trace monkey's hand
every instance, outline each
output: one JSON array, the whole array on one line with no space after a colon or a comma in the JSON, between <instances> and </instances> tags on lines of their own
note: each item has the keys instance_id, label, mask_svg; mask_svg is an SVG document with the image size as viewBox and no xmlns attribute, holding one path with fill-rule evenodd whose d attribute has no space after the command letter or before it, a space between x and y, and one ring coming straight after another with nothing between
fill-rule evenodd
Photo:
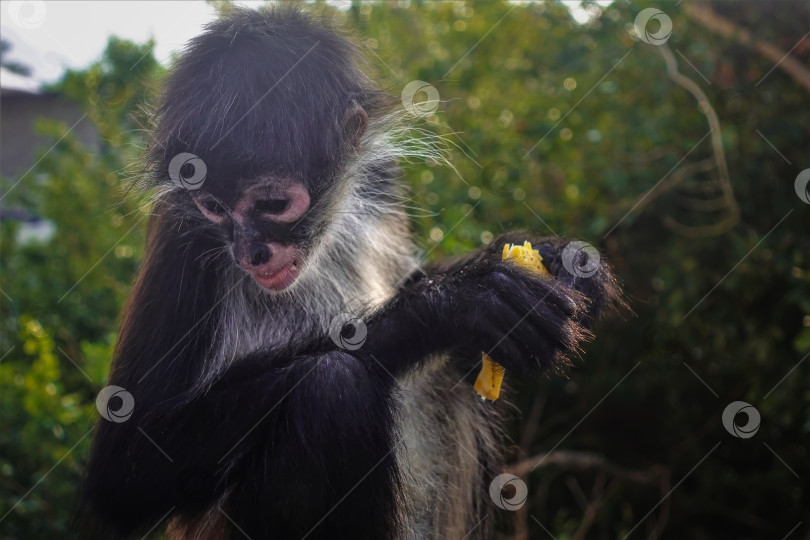
<instances>
[{"instance_id":1,"label":"monkey's hand","mask_svg":"<svg viewBox=\"0 0 810 540\"><path fill-rule=\"evenodd\" d=\"M567 242L554 239L539 239L523 233L509 233L492 242L491 247L461 261L435 265L413 279L400 294L370 322L365 350L374 354L378 361L389 363L396 369L407 363L405 357L456 349L477 363L483 350L511 373L524 374L556 365L560 360L577 352L582 341L590 336L589 328L604 304L617 296L617 290L608 267L600 260L595 271L582 259L588 253L570 248ZM504 243L522 243L529 240L542 256L551 276L540 276L500 259Z\"/></svg>"},{"instance_id":2,"label":"monkey's hand","mask_svg":"<svg viewBox=\"0 0 810 540\"><path fill-rule=\"evenodd\" d=\"M501 255L502 246L506 243L521 243L527 239L543 258L543 264L555 279L555 283L559 286L576 291L580 299L576 321L588 331L607 307L622 308L626 306L621 298L621 291L609 266L595 248L584 242L557 237L553 238L535 236L530 233L517 231L504 234L494 240L484 252L484 257L494 260Z\"/></svg>"},{"instance_id":3,"label":"monkey's hand","mask_svg":"<svg viewBox=\"0 0 810 540\"><path fill-rule=\"evenodd\" d=\"M523 375L555 365L561 358L576 351L581 341L587 337L587 332L577 321L585 301L576 291L558 283L552 278L542 277L508 262L486 258L467 264L448 275L439 286L442 292L437 311L445 314L438 319L446 321L441 327L454 344L450 347L460 351L467 357L478 360L482 351L511 372Z\"/></svg>"}]
</instances>

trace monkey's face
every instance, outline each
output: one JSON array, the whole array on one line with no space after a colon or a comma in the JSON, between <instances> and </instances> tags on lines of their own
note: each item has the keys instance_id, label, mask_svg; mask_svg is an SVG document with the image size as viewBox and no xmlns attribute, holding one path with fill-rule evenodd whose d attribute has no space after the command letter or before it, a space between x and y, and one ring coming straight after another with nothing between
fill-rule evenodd
<instances>
[{"instance_id":1,"label":"monkey's face","mask_svg":"<svg viewBox=\"0 0 810 540\"><path fill-rule=\"evenodd\" d=\"M203 216L221 229L227 239L235 262L261 286L268 290L278 291L289 287L299 275L307 249L305 226L299 227L311 204L310 195L305 183L294 180L274 177L251 182L229 192L196 191L192 197Z\"/></svg>"},{"instance_id":2,"label":"monkey's face","mask_svg":"<svg viewBox=\"0 0 810 540\"><path fill-rule=\"evenodd\" d=\"M192 188L180 182L201 212L200 216L185 199L182 208L210 221L220 232L236 263L267 291L280 291L293 285L322 242L334 210L350 190L345 177L349 161L356 158L369 121L364 105L382 109L384 98L355 65L353 48L324 29L251 24L229 27L228 35L207 34L194 42L175 67L157 109L159 119L149 156L154 182L177 184L177 176L199 180ZM196 179L196 167L191 175L173 169L173 159L190 153L206 165L202 179Z\"/></svg>"}]
</instances>

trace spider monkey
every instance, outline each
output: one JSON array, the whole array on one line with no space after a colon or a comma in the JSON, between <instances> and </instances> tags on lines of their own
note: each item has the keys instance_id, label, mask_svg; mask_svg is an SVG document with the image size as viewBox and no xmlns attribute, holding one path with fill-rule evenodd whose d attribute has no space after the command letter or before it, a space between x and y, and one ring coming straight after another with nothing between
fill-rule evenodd
<instances>
[{"instance_id":1,"label":"spider monkey","mask_svg":"<svg viewBox=\"0 0 810 540\"><path fill-rule=\"evenodd\" d=\"M396 162L414 146L396 142L402 119L382 90L367 76L356 47L297 6L259 10L234 9L192 40L169 74L155 112L154 138L146 153L144 181L156 198L148 226L146 254L124 314L108 382L130 393L134 407L127 421L98 421L82 493L104 538L131 537L168 522L169 538L489 538L494 532L488 485L501 470L498 408L481 401L470 386L469 373L476 373L485 350L515 376L559 368L576 351L603 307L617 299L618 289L604 261L586 278L580 277L562 260L566 241L507 232L480 251L452 261L421 265L403 207L403 181ZM543 279L500 260L503 243L532 241L553 276ZM344 326L346 312L357 318Z\"/></svg>"}]
</instances>

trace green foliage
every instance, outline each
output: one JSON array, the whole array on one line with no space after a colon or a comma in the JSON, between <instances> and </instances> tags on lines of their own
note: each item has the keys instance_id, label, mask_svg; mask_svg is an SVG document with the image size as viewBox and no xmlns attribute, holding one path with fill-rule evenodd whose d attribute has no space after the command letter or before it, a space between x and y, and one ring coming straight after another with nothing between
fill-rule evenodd
<instances>
[{"instance_id":1,"label":"green foliage","mask_svg":"<svg viewBox=\"0 0 810 540\"><path fill-rule=\"evenodd\" d=\"M47 241L20 241L21 223L2 221L0 258L3 292L0 331L4 355L0 364L0 473L0 514L4 538L48 538L72 531L83 459L89 447L90 429L97 415L94 398L106 379L118 317L143 250L146 212L137 196L126 196L126 171L142 143L138 125L145 118L139 107L145 103L159 68L152 55L152 43L138 46L112 37L101 61L83 72L69 72L55 89L80 102L100 137L99 148L85 148L64 124L39 120L37 128L52 139L56 146L42 155L37 167L4 195L4 207L22 207L54 225L54 235ZM4 190L15 184L4 180Z\"/></svg>"},{"instance_id":2,"label":"green foliage","mask_svg":"<svg viewBox=\"0 0 810 540\"><path fill-rule=\"evenodd\" d=\"M581 494L603 485L587 537L622 538L653 509L631 537L643 537L660 525L666 537L780 538L804 519L795 536L806 534L810 443L810 361L802 361L810 351L810 208L795 197L793 181L806 163L810 104L806 91L765 58L732 38L722 38L687 18L682 5L616 2L582 26L559 3L517 4L484 0L477 2L388 2L354 5L345 14L319 2L335 26L353 34L395 98L411 80L424 80L439 90L439 109L416 124L446 138L454 170L433 162L405 168L413 193L414 227L431 259L480 247L502 231L516 228L580 238L600 247L622 278L634 314L606 321L569 380L540 378L512 382L522 423L510 423L512 460L556 449L591 451L624 468L658 475L652 483L638 483L592 468L541 467L526 478L530 496L526 509L559 539L585 534ZM120 195L148 117L141 111L159 71L147 46L112 39L102 61L85 72L70 72L59 88L84 103L102 138L102 153L96 154L66 135L8 198L57 224L55 237L46 244L18 244L16 223L2 222L3 297L0 324L6 357L0 363L0 514L12 509L0 526L10 537L43 538L72 532L76 488L93 418L95 394L104 380L119 313L142 252L144 216L140 199ZM708 118L692 94L667 76L661 51L630 35L636 13L649 6L662 8L674 22L670 46L681 72L702 88L718 116L739 222L724 234L691 236L676 224L705 227L721 219L695 200L714 200L718 168L689 175L673 190L645 193L691 163L716 160L710 142ZM758 2L713 2L715 12L788 51L807 30L800 3L762 15ZM732 438L720 423L722 409L736 399L752 403L763 416L759 432L750 439ZM526 514L517 513L533 539L547 536ZM57 141L67 126L42 125ZM515 528L511 514L501 516L504 532ZM807 47L792 51L807 66Z\"/></svg>"},{"instance_id":3,"label":"green foliage","mask_svg":"<svg viewBox=\"0 0 810 540\"><path fill-rule=\"evenodd\" d=\"M601 247L622 277L636 317L605 323L570 382L551 380L543 402L547 416L532 417L539 381L520 381L517 405L530 421L541 421L536 438L514 449L514 459L560 447L594 451L627 468L665 467L672 484L689 477L633 534L642 536L672 515L666 530L670 537L765 537L790 531L809 506L806 480L810 395L807 391L809 338L808 208L794 195L793 180L806 165L806 142L810 100L804 90L778 70L758 84L774 63L693 23L676 5L663 6L676 28L667 46L678 52L679 69L701 86L718 112L740 223L724 235L687 237L671 221L691 226L709 225L720 218L691 201L718 173L694 174L638 211L634 205L674 168L713 158L708 138L709 124L694 96L668 78L657 47L633 40L628 32L641 6L617 2L591 24L577 25L558 4L517 7L491 2L433 4L417 11L391 5L354 7L355 22L395 91L416 78L435 85L443 104L425 123L458 145L450 157L464 181L445 168L424 166L408 170L418 204L437 213L417 220L423 238L449 237L424 242L433 255L460 253L507 229L521 228L585 239ZM575 477L586 493L599 479L598 471L579 472L551 466L529 475L530 510L560 538L576 535L583 523L583 509L569 483ZM643 486L611 478L588 535L613 538L628 533L665 494L657 485ZM787 50L803 32L789 9L765 24L751 3L723 4L717 10L741 25L755 28ZM734 440L720 424L721 410L735 399L751 402L762 414L762 426L756 438ZM684 56L713 80L707 85L684 60ZM689 471L720 441L721 445L693 474ZM759 134L757 129L793 164L787 164ZM526 417L511 432L519 442ZM533 537L546 534L528 520ZM734 98L743 103L742 111L734 110ZM718 197L710 191L701 200Z\"/></svg>"}]
</instances>

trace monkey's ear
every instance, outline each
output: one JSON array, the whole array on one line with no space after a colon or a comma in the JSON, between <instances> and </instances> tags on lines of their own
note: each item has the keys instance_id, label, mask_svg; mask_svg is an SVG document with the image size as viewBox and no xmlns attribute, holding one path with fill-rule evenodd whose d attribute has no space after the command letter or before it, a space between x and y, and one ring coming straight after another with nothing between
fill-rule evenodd
<instances>
[{"instance_id":1,"label":"monkey's ear","mask_svg":"<svg viewBox=\"0 0 810 540\"><path fill-rule=\"evenodd\" d=\"M350 138L355 149L359 150L361 145L361 139L367 128L368 124L368 116L365 110L359 104L354 97L349 102L343 116L343 129L346 136Z\"/></svg>"}]
</instances>

